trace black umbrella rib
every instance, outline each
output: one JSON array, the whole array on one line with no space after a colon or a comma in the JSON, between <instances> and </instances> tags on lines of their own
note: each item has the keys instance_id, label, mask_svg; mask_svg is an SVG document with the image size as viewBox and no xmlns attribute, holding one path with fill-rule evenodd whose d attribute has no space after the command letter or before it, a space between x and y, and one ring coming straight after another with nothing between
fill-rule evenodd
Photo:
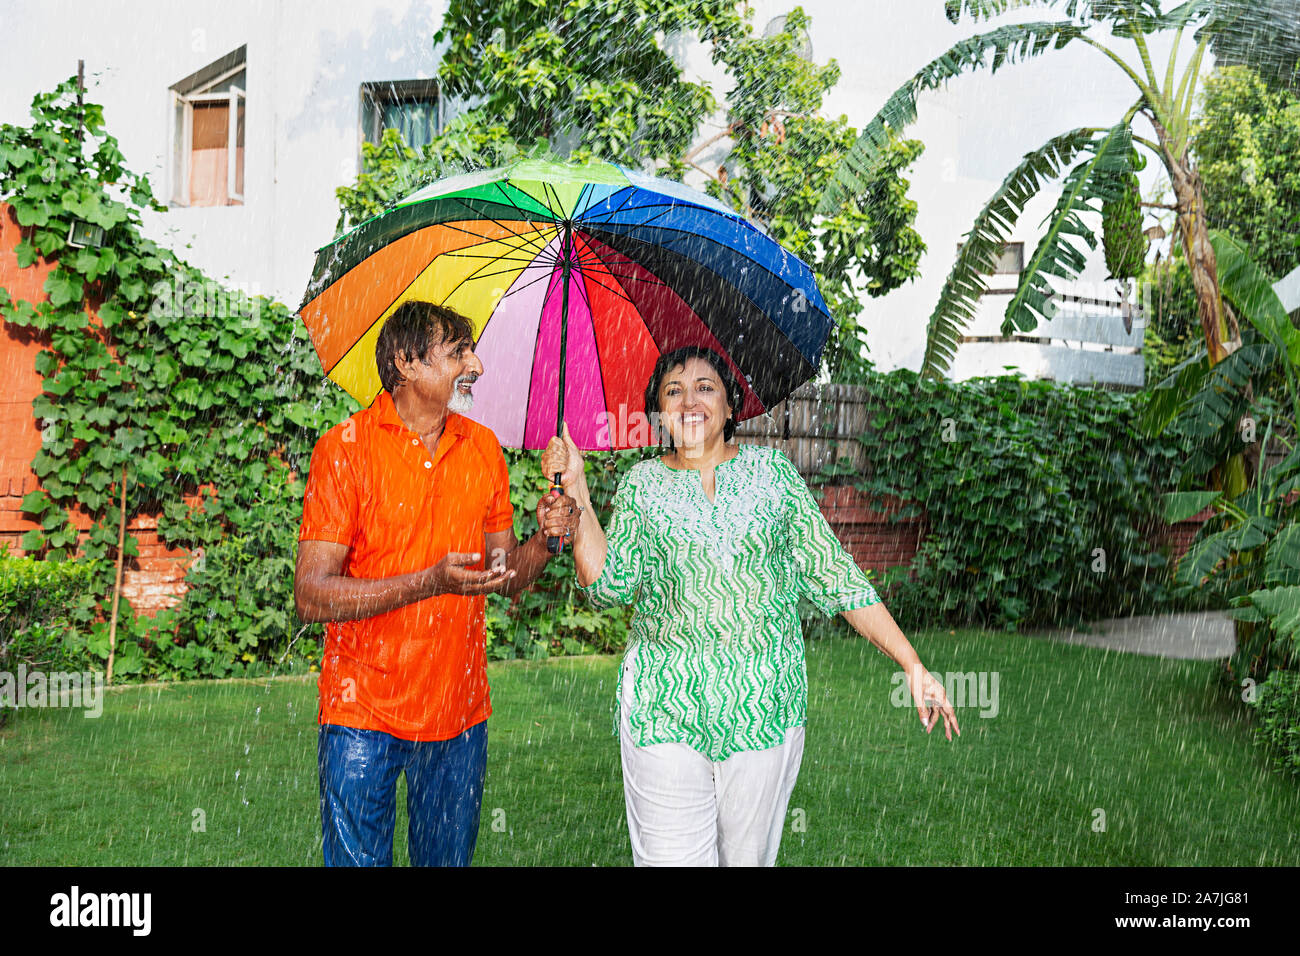
<instances>
[{"instance_id":1,"label":"black umbrella rib","mask_svg":"<svg viewBox=\"0 0 1300 956\"><path fill-rule=\"evenodd\" d=\"M666 226L659 226L658 229L678 233L676 237L654 242L653 245L672 251L670 243L679 243L694 239L706 242L740 256L760 271L789 286L793 289L798 287L788 278L781 275L757 261L744 249L730 246L701 234ZM807 270L815 285L815 275L810 267L795 255L782 248L784 255L803 266ZM632 234L610 230L609 235L634 240L646 245L652 244ZM809 301L810 308L830 318L829 314L812 306ZM603 238L599 240L605 244L617 248ZM630 261L637 262L625 253L621 253ZM685 257L694 261L697 257ZM718 276L726 281L725 276Z\"/></svg>"},{"instance_id":2,"label":"black umbrella rib","mask_svg":"<svg viewBox=\"0 0 1300 956\"><path fill-rule=\"evenodd\" d=\"M558 219L562 220L565 218L556 211L562 208L558 194L548 181L542 181L543 187L547 194L553 198L553 205L549 212Z\"/></svg>"},{"instance_id":3,"label":"black umbrella rib","mask_svg":"<svg viewBox=\"0 0 1300 956\"><path fill-rule=\"evenodd\" d=\"M497 225L511 236L522 239L528 244L540 241L532 238L529 233L518 232L506 225L507 221L496 219L457 196L442 197L442 199L456 202L473 214L474 220L455 220L459 222L482 220L487 220ZM449 222L427 224L431 226L442 226L454 229L488 242L495 241L501 241L501 237L492 237L453 225ZM518 221L527 222L536 225L535 221L527 218L527 214L512 202L512 206L526 218ZM540 231L534 228L531 232L535 233Z\"/></svg>"},{"instance_id":4,"label":"black umbrella rib","mask_svg":"<svg viewBox=\"0 0 1300 956\"><path fill-rule=\"evenodd\" d=\"M508 203L514 208L524 217L526 221L535 222L531 217L533 214L524 210L515 202L513 198L505 188L502 180L497 180L494 184ZM550 224L555 225L554 220Z\"/></svg>"},{"instance_id":5,"label":"black umbrella rib","mask_svg":"<svg viewBox=\"0 0 1300 956\"><path fill-rule=\"evenodd\" d=\"M717 210L684 200L678 200L665 203L647 203L635 208L640 209L650 209L659 208L670 209L679 207L690 209L696 209L719 216L725 216L730 215L722 210ZM622 211L626 205L626 201L616 209L594 215L588 221L600 223L602 218L607 219ZM748 226L764 238L769 238L736 212L729 214L739 223Z\"/></svg>"},{"instance_id":6,"label":"black umbrella rib","mask_svg":"<svg viewBox=\"0 0 1300 956\"><path fill-rule=\"evenodd\" d=\"M433 224L433 225L461 232L487 242L501 242L503 237L493 237L455 225L451 222ZM507 229L508 235L523 239L528 240L528 234L515 232L512 230ZM457 220L460 221L475 221L473 220ZM479 215L479 219L486 218ZM541 231L534 229L534 233Z\"/></svg>"},{"instance_id":7,"label":"black umbrella rib","mask_svg":"<svg viewBox=\"0 0 1300 956\"><path fill-rule=\"evenodd\" d=\"M610 216L615 215L623 210L631 200L638 190L643 187L638 187L629 183L629 185L626 189L627 194L618 207L595 217L593 217L593 221L601 215L606 215ZM582 222L586 221L584 212L584 219L578 220L576 224L580 225Z\"/></svg>"},{"instance_id":8,"label":"black umbrella rib","mask_svg":"<svg viewBox=\"0 0 1300 956\"><path fill-rule=\"evenodd\" d=\"M634 224L639 227L648 226L665 215L678 204L667 204L662 212L657 213L653 216L643 222ZM638 209L649 208L655 208L662 204L648 204L647 206L637 207ZM610 224L606 222L604 223L591 220L597 227Z\"/></svg>"},{"instance_id":9,"label":"black umbrella rib","mask_svg":"<svg viewBox=\"0 0 1300 956\"><path fill-rule=\"evenodd\" d=\"M504 275L513 274L518 275L521 270L509 269L504 269L498 272L490 273L483 273L477 270L467 275L450 290L444 300L450 299L463 285L472 280L479 280ZM548 271L533 282L546 277L551 273ZM530 283L520 288L525 288L534 283ZM525 266L524 272L532 266ZM503 294L503 298L509 293ZM490 259L494 257L484 257ZM486 268L486 265L480 268Z\"/></svg>"},{"instance_id":10,"label":"black umbrella rib","mask_svg":"<svg viewBox=\"0 0 1300 956\"><path fill-rule=\"evenodd\" d=\"M591 281L634 306L636 304L621 289L612 287L602 282L593 274L583 271L583 276L585 280Z\"/></svg>"},{"instance_id":11,"label":"black umbrella rib","mask_svg":"<svg viewBox=\"0 0 1300 956\"><path fill-rule=\"evenodd\" d=\"M528 255L524 257L516 257L509 255L496 255L464 252L459 250L452 250L441 254L441 257L450 257L478 259L484 259L497 262L517 262L524 263L526 267L538 262L543 262L554 264L558 261L550 257L544 257L540 255Z\"/></svg>"},{"instance_id":12,"label":"black umbrella rib","mask_svg":"<svg viewBox=\"0 0 1300 956\"><path fill-rule=\"evenodd\" d=\"M516 232L508 227L501 221L478 210L459 197L446 197L453 199L464 207L477 214L477 218L481 219L485 218L497 225L507 232L519 238L523 239L526 244L534 244L540 240L531 239L527 234ZM526 218L522 221L535 222L527 217L527 214L514 203L507 195L507 201Z\"/></svg>"},{"instance_id":13,"label":"black umbrella rib","mask_svg":"<svg viewBox=\"0 0 1300 956\"><path fill-rule=\"evenodd\" d=\"M529 281L523 285L516 288L512 286L512 288L503 294L503 298L525 290L540 281L548 280L553 275L554 269L552 266L548 271Z\"/></svg>"}]
</instances>

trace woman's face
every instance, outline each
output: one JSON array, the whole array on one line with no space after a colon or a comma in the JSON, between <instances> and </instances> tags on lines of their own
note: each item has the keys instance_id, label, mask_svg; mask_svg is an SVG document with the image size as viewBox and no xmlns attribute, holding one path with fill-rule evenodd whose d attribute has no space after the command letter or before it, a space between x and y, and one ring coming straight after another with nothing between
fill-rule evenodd
<instances>
[{"instance_id":1,"label":"woman's face","mask_svg":"<svg viewBox=\"0 0 1300 956\"><path fill-rule=\"evenodd\" d=\"M710 444L721 437L726 423L733 413L720 378L710 363L702 358L691 358L683 365L669 370L659 387L659 405L662 422L668 429L677 447L684 448Z\"/></svg>"}]
</instances>

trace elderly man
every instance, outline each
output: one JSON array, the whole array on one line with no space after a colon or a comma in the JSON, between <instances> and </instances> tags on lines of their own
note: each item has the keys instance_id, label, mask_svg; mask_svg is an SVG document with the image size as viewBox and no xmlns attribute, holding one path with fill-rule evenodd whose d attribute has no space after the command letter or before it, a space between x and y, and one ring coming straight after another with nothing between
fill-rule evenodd
<instances>
[{"instance_id":1,"label":"elderly man","mask_svg":"<svg viewBox=\"0 0 1300 956\"><path fill-rule=\"evenodd\" d=\"M318 760L325 865L391 865L397 778L406 772L410 857L413 865L469 865L477 835L486 760L486 720L491 712L487 683L483 594L518 592L535 580L548 559L545 537L571 532L573 500L551 492L538 505L539 532L521 546L514 537L507 465L493 432L463 416L472 406L472 385L484 370L474 352L471 325L458 313L430 302L408 301L396 310L381 330L375 349L383 390L370 406L324 434L315 446L306 490L295 578L295 602L301 620L328 622L320 680Z\"/></svg>"}]
</instances>

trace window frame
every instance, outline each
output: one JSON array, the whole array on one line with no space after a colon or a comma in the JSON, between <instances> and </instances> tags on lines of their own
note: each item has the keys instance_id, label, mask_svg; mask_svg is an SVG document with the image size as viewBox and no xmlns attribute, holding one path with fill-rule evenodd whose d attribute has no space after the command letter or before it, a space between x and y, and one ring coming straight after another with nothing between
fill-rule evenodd
<instances>
[{"instance_id":1,"label":"window frame","mask_svg":"<svg viewBox=\"0 0 1300 956\"><path fill-rule=\"evenodd\" d=\"M408 79L404 80L387 80L365 81L360 84L358 98L358 169L362 164L364 155L363 147L366 142L378 145L382 138L383 109L385 105L428 99L433 100L435 121L435 135L440 135L445 128L445 104L440 85L436 79Z\"/></svg>"},{"instance_id":2,"label":"window frame","mask_svg":"<svg viewBox=\"0 0 1300 956\"><path fill-rule=\"evenodd\" d=\"M172 187L168 206L188 208L224 208L220 206L197 206L192 203L190 192L190 161L193 151L193 121L194 105L198 103L225 103L228 108L227 133L226 206L245 205L245 192L236 189L241 170L237 144L240 109L247 110L246 47L241 47L170 87L169 136L172 153ZM232 84L230 91L206 92L242 73L246 74L244 87Z\"/></svg>"}]
</instances>

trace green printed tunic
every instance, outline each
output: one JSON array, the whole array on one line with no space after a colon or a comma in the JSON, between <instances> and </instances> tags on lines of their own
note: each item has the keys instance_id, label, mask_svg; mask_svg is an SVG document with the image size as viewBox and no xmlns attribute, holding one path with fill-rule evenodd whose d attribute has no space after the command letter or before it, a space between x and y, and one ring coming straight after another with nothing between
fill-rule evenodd
<instances>
[{"instance_id":1,"label":"green printed tunic","mask_svg":"<svg viewBox=\"0 0 1300 956\"><path fill-rule=\"evenodd\" d=\"M620 669L618 700L631 700L627 716L634 740L641 746L667 742L685 743L718 762L739 751L764 749L781 744L786 730L806 723L807 677L797 603L802 594L828 615L879 602L877 592L834 536L802 478L783 452L742 444L738 455L715 468L715 502L705 496L699 471L670 469L657 457L637 464L625 475L615 495L605 565L599 578L584 590L596 607L635 603L627 653ZM623 681L631 674L631 697L624 697Z\"/></svg>"}]
</instances>

